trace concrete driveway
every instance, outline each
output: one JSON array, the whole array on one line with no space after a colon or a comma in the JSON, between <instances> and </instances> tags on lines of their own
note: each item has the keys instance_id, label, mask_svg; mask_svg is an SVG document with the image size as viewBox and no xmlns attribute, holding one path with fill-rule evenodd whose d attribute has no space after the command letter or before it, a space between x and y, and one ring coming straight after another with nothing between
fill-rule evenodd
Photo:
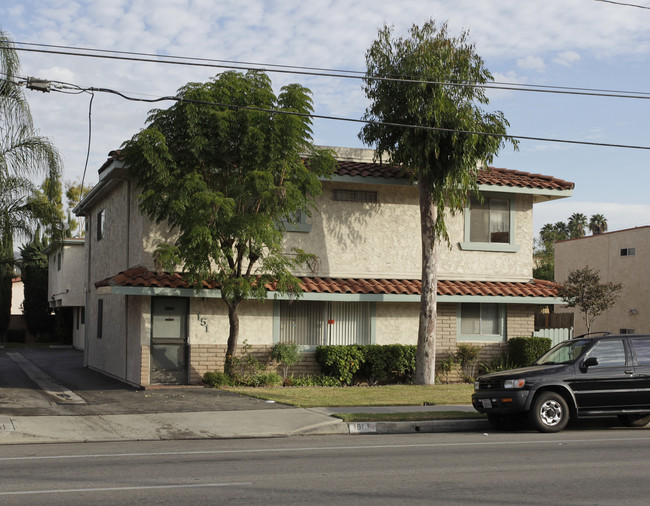
<instances>
[{"instance_id":1,"label":"concrete driveway","mask_svg":"<svg viewBox=\"0 0 650 506\"><path fill-rule=\"evenodd\" d=\"M272 409L288 409L286 405L274 404L216 389L194 386L140 390L90 369L83 367L83 352L70 348L0 348L0 414L10 416L85 415L105 415L218 411L230 411Z\"/></svg>"}]
</instances>

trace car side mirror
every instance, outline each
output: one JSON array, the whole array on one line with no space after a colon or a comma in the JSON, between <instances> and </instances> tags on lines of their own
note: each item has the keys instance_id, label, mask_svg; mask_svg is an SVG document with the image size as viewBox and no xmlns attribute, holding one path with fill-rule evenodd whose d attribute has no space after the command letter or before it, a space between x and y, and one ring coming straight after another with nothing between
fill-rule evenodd
<instances>
[{"instance_id":1,"label":"car side mirror","mask_svg":"<svg viewBox=\"0 0 650 506\"><path fill-rule=\"evenodd\" d=\"M583 361L580 367L581 371L586 372L589 367L597 366L598 364L598 359L595 357L589 357Z\"/></svg>"}]
</instances>

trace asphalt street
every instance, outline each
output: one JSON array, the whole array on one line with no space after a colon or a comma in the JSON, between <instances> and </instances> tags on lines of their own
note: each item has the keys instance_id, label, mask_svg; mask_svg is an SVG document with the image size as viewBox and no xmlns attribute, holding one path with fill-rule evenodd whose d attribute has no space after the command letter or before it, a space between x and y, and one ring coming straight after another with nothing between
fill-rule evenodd
<instances>
[{"instance_id":1,"label":"asphalt street","mask_svg":"<svg viewBox=\"0 0 650 506\"><path fill-rule=\"evenodd\" d=\"M0 504L218 504L492 504L608 504L645 505L650 494L650 468L647 464L650 442L648 432L619 428L554 434L522 433L479 433L390 435L369 437L339 436L273 439L145 442L5 446L0 457Z\"/></svg>"}]
</instances>

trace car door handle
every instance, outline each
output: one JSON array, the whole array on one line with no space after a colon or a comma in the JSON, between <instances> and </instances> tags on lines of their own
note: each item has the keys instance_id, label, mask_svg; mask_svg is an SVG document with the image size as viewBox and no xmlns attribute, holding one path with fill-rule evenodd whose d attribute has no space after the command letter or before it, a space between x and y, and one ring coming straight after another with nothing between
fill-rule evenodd
<instances>
[{"instance_id":1,"label":"car door handle","mask_svg":"<svg viewBox=\"0 0 650 506\"><path fill-rule=\"evenodd\" d=\"M627 374L632 374L635 372L632 370L625 370L624 373Z\"/></svg>"}]
</instances>

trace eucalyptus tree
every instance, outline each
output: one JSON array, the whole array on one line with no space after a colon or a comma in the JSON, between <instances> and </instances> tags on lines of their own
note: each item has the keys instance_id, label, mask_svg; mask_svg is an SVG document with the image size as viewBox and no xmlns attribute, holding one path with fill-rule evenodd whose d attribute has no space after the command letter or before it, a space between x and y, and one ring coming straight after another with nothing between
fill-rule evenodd
<instances>
[{"instance_id":1,"label":"eucalyptus tree","mask_svg":"<svg viewBox=\"0 0 650 506\"><path fill-rule=\"evenodd\" d=\"M366 53L367 70L364 81L364 91L370 102L364 116L367 123L358 135L363 142L374 147L379 155L387 154L392 163L399 164L418 183L422 245L422 288L415 382L422 384L432 384L435 380L435 355L437 302L437 244L440 240L449 242L445 219L447 215L461 210L467 205L470 194L478 192L477 178L480 163L489 163L507 142L506 129L509 125L501 111L487 112L480 107L489 103L483 85L492 80L492 76L470 42L468 31L463 31L457 38L450 35L446 23L438 25L432 19L420 27L413 25L407 38L395 37L392 27L384 26Z\"/></svg>"},{"instance_id":2,"label":"eucalyptus tree","mask_svg":"<svg viewBox=\"0 0 650 506\"><path fill-rule=\"evenodd\" d=\"M238 308L245 299L265 299L267 285L271 285L279 292L300 294L299 280L291 273L291 269L312 259L307 253L297 250L287 255L282 244L284 222L294 220L298 212L308 212L315 207L315 199L322 191L320 178L330 176L336 162L329 151L315 149L311 143L311 122L312 102L309 90L297 84L285 85L276 97L267 74L250 71L245 74L228 71L205 83L189 83L179 90L176 103L168 109L151 111L148 126L123 145L125 160L141 192L140 209L158 223L166 222L177 237L173 242L157 245L154 259L163 269L174 270L180 266L189 283L216 282L227 307L230 327L225 368L230 373L239 333Z\"/></svg>"}]
</instances>

